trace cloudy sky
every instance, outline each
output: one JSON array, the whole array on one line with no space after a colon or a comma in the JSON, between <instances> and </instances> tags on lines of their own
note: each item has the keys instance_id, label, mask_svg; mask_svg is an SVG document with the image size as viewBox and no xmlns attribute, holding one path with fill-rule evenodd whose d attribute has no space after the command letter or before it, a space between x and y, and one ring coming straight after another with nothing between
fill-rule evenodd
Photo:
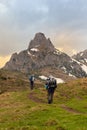
<instances>
[{"instance_id":1,"label":"cloudy sky","mask_svg":"<svg viewBox=\"0 0 87 130\"><path fill-rule=\"evenodd\" d=\"M34 38L35 33L39 32L43 32L46 36L46 37L50 37L51 40L56 48L58 48L66 53L70 55L72 55L80 51L87 49L87 0L33 0L0 0L0 67L4 65L4 64L9 58L11 54L15 52L19 52L27 48L30 40Z\"/></svg>"}]
</instances>

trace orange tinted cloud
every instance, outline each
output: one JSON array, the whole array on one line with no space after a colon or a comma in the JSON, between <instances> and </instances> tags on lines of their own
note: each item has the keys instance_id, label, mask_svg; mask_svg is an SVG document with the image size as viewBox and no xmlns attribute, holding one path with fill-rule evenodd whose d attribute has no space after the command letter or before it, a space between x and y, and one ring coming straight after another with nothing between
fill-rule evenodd
<instances>
[{"instance_id":1,"label":"orange tinted cloud","mask_svg":"<svg viewBox=\"0 0 87 130\"><path fill-rule=\"evenodd\" d=\"M0 56L0 68L2 68L5 64L8 60L9 62L10 56L3 56L5 57Z\"/></svg>"},{"instance_id":2,"label":"orange tinted cloud","mask_svg":"<svg viewBox=\"0 0 87 130\"><path fill-rule=\"evenodd\" d=\"M78 52L77 47L77 45L74 46L73 42L74 43L78 43L78 41L79 37L77 37L73 34L65 32L61 32L63 33L57 34L56 33L54 41L56 48L63 52L64 52L71 56L74 54L76 54Z\"/></svg>"}]
</instances>

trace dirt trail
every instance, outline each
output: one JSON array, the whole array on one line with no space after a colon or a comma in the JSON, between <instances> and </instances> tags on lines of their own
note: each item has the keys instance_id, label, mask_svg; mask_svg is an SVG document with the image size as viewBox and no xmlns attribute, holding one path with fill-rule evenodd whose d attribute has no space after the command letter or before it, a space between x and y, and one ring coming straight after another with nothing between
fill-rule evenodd
<instances>
[{"instance_id":1,"label":"dirt trail","mask_svg":"<svg viewBox=\"0 0 87 130\"><path fill-rule=\"evenodd\" d=\"M48 103L41 98L42 97L38 97L38 95L32 92L30 94L29 92L28 98L33 101L37 103ZM60 105L60 107L71 113L76 114L84 114L72 108L65 105L66 104L61 104L63 105Z\"/></svg>"},{"instance_id":2,"label":"dirt trail","mask_svg":"<svg viewBox=\"0 0 87 130\"><path fill-rule=\"evenodd\" d=\"M29 99L30 99L35 102L40 103L47 103L42 99L37 96L39 95L34 94L36 93L31 93L28 95Z\"/></svg>"},{"instance_id":3,"label":"dirt trail","mask_svg":"<svg viewBox=\"0 0 87 130\"><path fill-rule=\"evenodd\" d=\"M60 106L67 111L75 114L82 114L82 113L74 109L67 106L63 104Z\"/></svg>"}]
</instances>

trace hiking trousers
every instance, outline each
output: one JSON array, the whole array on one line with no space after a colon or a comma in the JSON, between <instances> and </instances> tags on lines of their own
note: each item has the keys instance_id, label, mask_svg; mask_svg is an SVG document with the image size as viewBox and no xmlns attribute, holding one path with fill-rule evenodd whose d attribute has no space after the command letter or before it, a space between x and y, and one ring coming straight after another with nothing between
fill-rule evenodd
<instances>
[{"instance_id":1,"label":"hiking trousers","mask_svg":"<svg viewBox=\"0 0 87 130\"><path fill-rule=\"evenodd\" d=\"M30 81L30 89L32 90L34 87L34 82L32 81Z\"/></svg>"},{"instance_id":2,"label":"hiking trousers","mask_svg":"<svg viewBox=\"0 0 87 130\"><path fill-rule=\"evenodd\" d=\"M53 101L54 90L56 89L52 88L49 88L48 91L48 104L51 104Z\"/></svg>"}]
</instances>

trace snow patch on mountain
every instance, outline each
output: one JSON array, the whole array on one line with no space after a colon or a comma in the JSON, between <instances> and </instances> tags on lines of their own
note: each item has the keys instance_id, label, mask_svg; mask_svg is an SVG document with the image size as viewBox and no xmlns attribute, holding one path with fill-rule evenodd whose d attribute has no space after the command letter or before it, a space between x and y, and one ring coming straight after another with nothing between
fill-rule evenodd
<instances>
[{"instance_id":1,"label":"snow patch on mountain","mask_svg":"<svg viewBox=\"0 0 87 130\"><path fill-rule=\"evenodd\" d=\"M57 78L52 76L55 80L56 78L57 84L60 83L64 83L64 80L60 79L62 78ZM42 75L40 76L38 77L43 80L47 80L48 77Z\"/></svg>"},{"instance_id":2,"label":"snow patch on mountain","mask_svg":"<svg viewBox=\"0 0 87 130\"><path fill-rule=\"evenodd\" d=\"M61 78L57 78L53 77L56 79L58 85L58 83L64 83L64 80L60 79Z\"/></svg>"},{"instance_id":3,"label":"snow patch on mountain","mask_svg":"<svg viewBox=\"0 0 87 130\"><path fill-rule=\"evenodd\" d=\"M86 57L84 60L87 62L87 61Z\"/></svg>"},{"instance_id":4,"label":"snow patch on mountain","mask_svg":"<svg viewBox=\"0 0 87 130\"><path fill-rule=\"evenodd\" d=\"M27 51L28 55L31 56L36 56L34 55L33 55L29 52L31 51Z\"/></svg>"},{"instance_id":5,"label":"snow patch on mountain","mask_svg":"<svg viewBox=\"0 0 87 130\"><path fill-rule=\"evenodd\" d=\"M28 51L27 50L28 55L31 55L29 56L33 55Z\"/></svg>"},{"instance_id":6,"label":"snow patch on mountain","mask_svg":"<svg viewBox=\"0 0 87 130\"><path fill-rule=\"evenodd\" d=\"M65 66L61 67L62 70L66 73L67 73L67 71L65 67L63 67Z\"/></svg>"},{"instance_id":7,"label":"snow patch on mountain","mask_svg":"<svg viewBox=\"0 0 87 130\"><path fill-rule=\"evenodd\" d=\"M83 52L79 54L81 55L79 56L83 56Z\"/></svg>"},{"instance_id":8,"label":"snow patch on mountain","mask_svg":"<svg viewBox=\"0 0 87 130\"><path fill-rule=\"evenodd\" d=\"M75 76L70 73L69 72L69 76L76 78L76 76Z\"/></svg>"},{"instance_id":9,"label":"snow patch on mountain","mask_svg":"<svg viewBox=\"0 0 87 130\"><path fill-rule=\"evenodd\" d=\"M81 65L83 66L81 66L83 70L87 73L87 66L83 64Z\"/></svg>"},{"instance_id":10,"label":"snow patch on mountain","mask_svg":"<svg viewBox=\"0 0 87 130\"><path fill-rule=\"evenodd\" d=\"M76 62L80 65L82 64L78 61L72 58L72 61Z\"/></svg>"},{"instance_id":11,"label":"snow patch on mountain","mask_svg":"<svg viewBox=\"0 0 87 130\"><path fill-rule=\"evenodd\" d=\"M37 52L40 51L36 48L33 48L29 50Z\"/></svg>"},{"instance_id":12,"label":"snow patch on mountain","mask_svg":"<svg viewBox=\"0 0 87 130\"><path fill-rule=\"evenodd\" d=\"M55 49L54 54L59 55L61 55L63 53L57 49Z\"/></svg>"},{"instance_id":13,"label":"snow patch on mountain","mask_svg":"<svg viewBox=\"0 0 87 130\"><path fill-rule=\"evenodd\" d=\"M38 77L43 80L47 80L47 77L42 75Z\"/></svg>"},{"instance_id":14,"label":"snow patch on mountain","mask_svg":"<svg viewBox=\"0 0 87 130\"><path fill-rule=\"evenodd\" d=\"M85 61L86 60L83 59L79 60L80 62L84 63Z\"/></svg>"}]
</instances>

